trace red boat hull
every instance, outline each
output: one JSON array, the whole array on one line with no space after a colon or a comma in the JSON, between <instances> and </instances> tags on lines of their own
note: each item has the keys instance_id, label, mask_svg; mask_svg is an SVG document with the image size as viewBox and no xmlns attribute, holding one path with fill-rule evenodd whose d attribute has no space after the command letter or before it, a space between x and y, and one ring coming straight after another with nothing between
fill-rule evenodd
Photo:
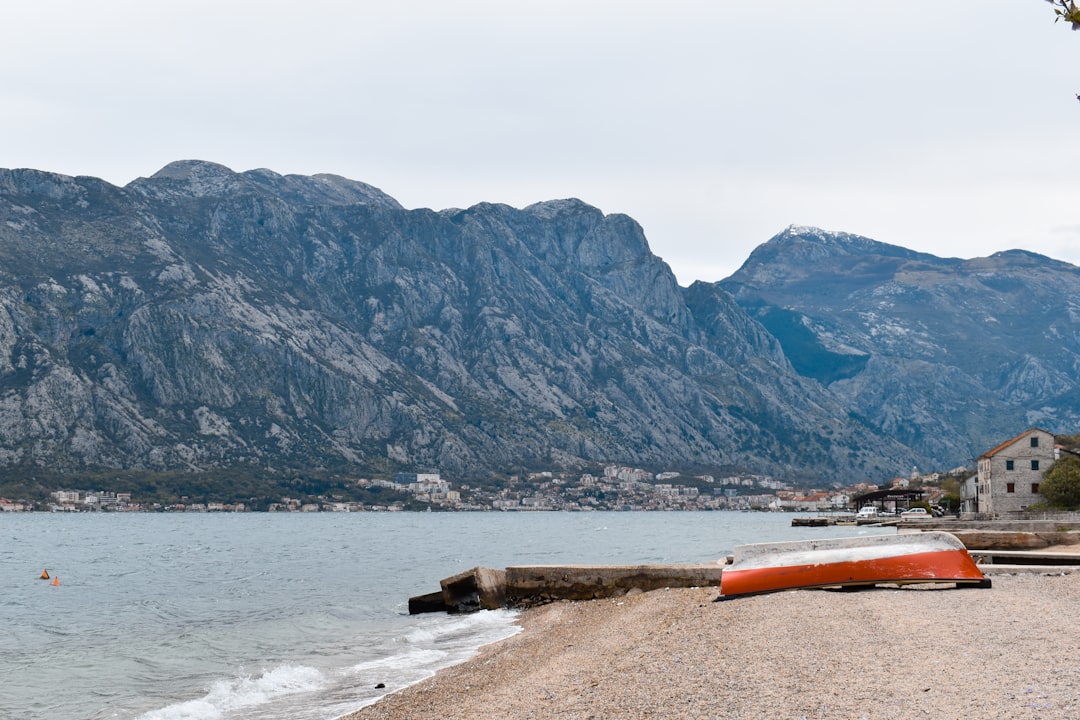
<instances>
[{"instance_id":1,"label":"red boat hull","mask_svg":"<svg viewBox=\"0 0 1080 720\"><path fill-rule=\"evenodd\" d=\"M948 533L932 532L889 536L879 536L751 545L736 547L733 564L723 569L720 587L722 596L762 593L795 588L928 582L986 584L985 577L958 539Z\"/></svg>"}]
</instances>

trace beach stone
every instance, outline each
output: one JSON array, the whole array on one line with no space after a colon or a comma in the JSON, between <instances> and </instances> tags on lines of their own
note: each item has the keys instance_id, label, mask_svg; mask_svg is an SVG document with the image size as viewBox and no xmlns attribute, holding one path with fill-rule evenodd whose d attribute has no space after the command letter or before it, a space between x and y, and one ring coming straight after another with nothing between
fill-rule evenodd
<instances>
[{"instance_id":1,"label":"beach stone","mask_svg":"<svg viewBox=\"0 0 1080 720\"><path fill-rule=\"evenodd\" d=\"M808 718L886 720L1060 720L1076 718L1078 647L1070 622L1080 604L1080 573L1002 575L990 590L971 591L930 584L841 593L822 590L800 590L741 597L725 603L712 603L715 588L683 589L646 593L627 599L556 603L520 613L521 632L481 650L476 657L425 681L389 695L341 720L609 719L630 720L743 720Z\"/></svg>"}]
</instances>

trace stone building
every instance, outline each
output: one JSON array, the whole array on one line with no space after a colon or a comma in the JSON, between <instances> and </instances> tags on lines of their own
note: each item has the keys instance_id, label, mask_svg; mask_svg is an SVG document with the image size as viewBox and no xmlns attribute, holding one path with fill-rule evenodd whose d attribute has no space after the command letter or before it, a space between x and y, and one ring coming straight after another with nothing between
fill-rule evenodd
<instances>
[{"instance_id":1,"label":"stone building","mask_svg":"<svg viewBox=\"0 0 1080 720\"><path fill-rule=\"evenodd\" d=\"M1012 439L1002 443L978 458L975 500L976 512L1000 517L1009 513L1021 511L1041 500L1038 490L1043 474L1055 460L1054 435L1038 428L1033 428Z\"/></svg>"}]
</instances>

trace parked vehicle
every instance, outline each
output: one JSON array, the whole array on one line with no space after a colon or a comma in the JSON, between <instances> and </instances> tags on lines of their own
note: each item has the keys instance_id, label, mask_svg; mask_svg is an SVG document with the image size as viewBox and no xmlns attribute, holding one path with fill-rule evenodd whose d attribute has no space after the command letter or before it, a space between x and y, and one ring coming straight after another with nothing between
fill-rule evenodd
<instances>
[{"instance_id":1,"label":"parked vehicle","mask_svg":"<svg viewBox=\"0 0 1080 720\"><path fill-rule=\"evenodd\" d=\"M866 505L861 508L856 515L856 519L869 518L876 518L878 514L877 508L871 505Z\"/></svg>"},{"instance_id":2,"label":"parked vehicle","mask_svg":"<svg viewBox=\"0 0 1080 720\"><path fill-rule=\"evenodd\" d=\"M920 507L914 507L916 508L911 508L901 513L900 517L903 519L931 519L932 515L924 508Z\"/></svg>"}]
</instances>

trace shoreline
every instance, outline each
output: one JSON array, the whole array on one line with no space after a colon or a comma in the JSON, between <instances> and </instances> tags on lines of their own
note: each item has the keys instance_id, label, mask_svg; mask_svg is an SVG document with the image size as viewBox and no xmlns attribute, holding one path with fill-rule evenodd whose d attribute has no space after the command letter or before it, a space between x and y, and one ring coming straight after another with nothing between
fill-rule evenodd
<instances>
[{"instance_id":1,"label":"shoreline","mask_svg":"<svg viewBox=\"0 0 1080 720\"><path fill-rule=\"evenodd\" d=\"M956 588L943 585L915 585L858 591L800 590L716 601L717 588L670 589L584 602L561 602L523 611L518 620L523 631L480 649L476 656L345 716L341 720L412 720L470 718L793 718L944 718L1059 717L1080 715L1080 649L1066 627L1080 601L1080 574L994 574L992 589Z\"/></svg>"}]
</instances>

